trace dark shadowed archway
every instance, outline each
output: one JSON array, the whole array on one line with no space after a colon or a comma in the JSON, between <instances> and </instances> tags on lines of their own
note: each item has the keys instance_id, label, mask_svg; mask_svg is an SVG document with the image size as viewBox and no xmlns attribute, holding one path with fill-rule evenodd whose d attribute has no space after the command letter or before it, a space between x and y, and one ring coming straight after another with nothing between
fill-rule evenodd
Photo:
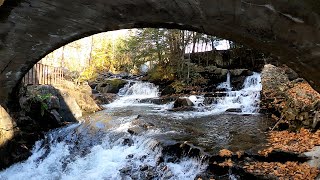
<instances>
[{"instance_id":1,"label":"dark shadowed archway","mask_svg":"<svg viewBox=\"0 0 320 180\"><path fill-rule=\"evenodd\" d=\"M53 50L76 39L100 32L127 28L144 27L162 27L192 30L225 38L263 50L270 52L296 71L310 82L319 90L320 68L319 60L320 56L320 0L295 0L291 1L283 0L163 0L53 0L19 0L15 1L7 0L0 8L0 105L6 106L9 95L27 71L39 60Z\"/></svg>"}]
</instances>

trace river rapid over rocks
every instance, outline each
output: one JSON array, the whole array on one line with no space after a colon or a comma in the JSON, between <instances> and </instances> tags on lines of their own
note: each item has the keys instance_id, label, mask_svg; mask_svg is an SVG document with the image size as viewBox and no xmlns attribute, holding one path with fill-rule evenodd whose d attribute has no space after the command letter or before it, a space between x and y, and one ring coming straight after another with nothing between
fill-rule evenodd
<instances>
[{"instance_id":1,"label":"river rapid over rocks","mask_svg":"<svg viewBox=\"0 0 320 180\"><path fill-rule=\"evenodd\" d=\"M204 179L213 177L217 179L243 179L244 175L233 169L217 169L211 165L211 161L224 161L218 156L220 149L228 149L234 152L241 151L250 156L255 156L257 152L265 147L266 141L266 136L265 132L270 125L264 115L258 113L261 87L260 76L257 72L246 79L242 89L238 91L232 91L229 80L218 86L225 91L225 96L208 102L204 96L186 96L193 104L193 111L171 111L174 102L169 102L165 104L155 104L143 101L143 99L157 99L159 95L158 88L153 83L135 81L131 81L118 92L119 98L112 103L104 106L104 110L83 118L82 122L48 132L45 138L35 144L32 154L26 161L16 164L0 172L0 179L8 180L37 179L137 179L195 179L200 177Z\"/></svg>"}]
</instances>

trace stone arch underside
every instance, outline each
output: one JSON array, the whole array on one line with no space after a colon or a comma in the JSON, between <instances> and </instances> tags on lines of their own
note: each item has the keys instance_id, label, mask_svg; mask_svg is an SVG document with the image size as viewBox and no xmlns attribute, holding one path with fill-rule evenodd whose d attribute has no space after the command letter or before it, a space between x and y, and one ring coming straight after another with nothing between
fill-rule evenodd
<instances>
[{"instance_id":1,"label":"stone arch underside","mask_svg":"<svg viewBox=\"0 0 320 180\"><path fill-rule=\"evenodd\" d=\"M80 38L100 32L137 27L162 27L192 30L225 38L271 53L297 72L301 76L308 80L319 92L320 88L320 66L319 62L320 54L320 17L320 4L318 0L295 0L291 1L281 0L74 0L70 1L64 0L21 0L13 1L7 0L0 8L0 105L6 106L10 93L28 70L38 61L47 54L63 45Z\"/></svg>"}]
</instances>

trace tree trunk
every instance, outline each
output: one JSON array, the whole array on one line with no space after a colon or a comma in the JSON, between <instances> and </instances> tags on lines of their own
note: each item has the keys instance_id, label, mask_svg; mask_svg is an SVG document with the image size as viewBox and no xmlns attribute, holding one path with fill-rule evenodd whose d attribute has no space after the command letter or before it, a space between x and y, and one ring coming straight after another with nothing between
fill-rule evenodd
<instances>
[{"instance_id":1,"label":"tree trunk","mask_svg":"<svg viewBox=\"0 0 320 180\"><path fill-rule=\"evenodd\" d=\"M196 37L197 36L196 32L193 32L192 35L193 42L192 53L195 53Z\"/></svg>"}]
</instances>

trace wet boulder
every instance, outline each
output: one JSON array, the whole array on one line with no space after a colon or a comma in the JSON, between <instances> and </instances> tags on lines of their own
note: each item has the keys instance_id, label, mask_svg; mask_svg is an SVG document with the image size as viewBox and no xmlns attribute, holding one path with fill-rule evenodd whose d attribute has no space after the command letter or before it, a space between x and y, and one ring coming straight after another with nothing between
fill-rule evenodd
<instances>
[{"instance_id":1,"label":"wet boulder","mask_svg":"<svg viewBox=\"0 0 320 180\"><path fill-rule=\"evenodd\" d=\"M203 104L206 105L215 104L219 102L217 101L224 99L228 94L227 92L219 91L215 92L213 92L204 94L204 100Z\"/></svg>"},{"instance_id":2,"label":"wet boulder","mask_svg":"<svg viewBox=\"0 0 320 180\"><path fill-rule=\"evenodd\" d=\"M291 81L295 80L299 78L299 76L296 72L289 68L285 68L285 72L287 75L289 80Z\"/></svg>"},{"instance_id":3,"label":"wet boulder","mask_svg":"<svg viewBox=\"0 0 320 180\"><path fill-rule=\"evenodd\" d=\"M189 99L187 98L178 98L174 103L173 108L189 107L190 107L194 106L193 102Z\"/></svg>"},{"instance_id":4,"label":"wet boulder","mask_svg":"<svg viewBox=\"0 0 320 180\"><path fill-rule=\"evenodd\" d=\"M252 75L252 72L250 70L246 69L234 69L230 70L230 72L231 76L248 76Z\"/></svg>"},{"instance_id":5,"label":"wet boulder","mask_svg":"<svg viewBox=\"0 0 320 180\"><path fill-rule=\"evenodd\" d=\"M119 170L120 173L123 174L129 175L132 169L132 168L128 166L126 167L125 167Z\"/></svg>"},{"instance_id":6,"label":"wet boulder","mask_svg":"<svg viewBox=\"0 0 320 180\"><path fill-rule=\"evenodd\" d=\"M113 102L117 97L117 95L112 93L96 93L98 94L93 94L92 97L95 101L97 104L101 105L105 104L109 104Z\"/></svg>"},{"instance_id":7,"label":"wet boulder","mask_svg":"<svg viewBox=\"0 0 320 180\"><path fill-rule=\"evenodd\" d=\"M160 105L166 104L176 100L177 99L178 99L177 95L174 95L170 96L165 96L158 98L150 98L142 99L141 98L140 103L150 103Z\"/></svg>"},{"instance_id":8,"label":"wet boulder","mask_svg":"<svg viewBox=\"0 0 320 180\"><path fill-rule=\"evenodd\" d=\"M77 119L81 117L82 117L82 111L80 107L74 97L67 93L63 93L65 94L62 94L63 101L61 101L61 109L59 109L59 112L62 117L64 117L64 119Z\"/></svg>"},{"instance_id":9,"label":"wet boulder","mask_svg":"<svg viewBox=\"0 0 320 180\"><path fill-rule=\"evenodd\" d=\"M226 110L226 112L237 113L241 113L242 112L241 108L230 108Z\"/></svg>"},{"instance_id":10,"label":"wet boulder","mask_svg":"<svg viewBox=\"0 0 320 180\"><path fill-rule=\"evenodd\" d=\"M138 126L133 126L135 127L132 127L128 129L128 133L130 133L132 135L138 135L145 131L146 130L142 127Z\"/></svg>"},{"instance_id":11,"label":"wet boulder","mask_svg":"<svg viewBox=\"0 0 320 180\"><path fill-rule=\"evenodd\" d=\"M47 100L48 110L59 109L60 109L60 101L58 97L56 96L50 96Z\"/></svg>"},{"instance_id":12,"label":"wet boulder","mask_svg":"<svg viewBox=\"0 0 320 180\"><path fill-rule=\"evenodd\" d=\"M134 141L133 140L129 138L126 138L124 139L122 144L125 145L129 146L129 147L133 145L134 143Z\"/></svg>"},{"instance_id":13,"label":"wet boulder","mask_svg":"<svg viewBox=\"0 0 320 180\"><path fill-rule=\"evenodd\" d=\"M54 122L59 125L63 125L61 123L62 118L59 113L56 109L54 109L50 111L50 114Z\"/></svg>"},{"instance_id":14,"label":"wet boulder","mask_svg":"<svg viewBox=\"0 0 320 180\"><path fill-rule=\"evenodd\" d=\"M190 99L186 98L178 98L174 103L173 108L169 110L172 111L190 111L194 110L194 106L193 108L194 104L193 103Z\"/></svg>"},{"instance_id":15,"label":"wet boulder","mask_svg":"<svg viewBox=\"0 0 320 180\"><path fill-rule=\"evenodd\" d=\"M153 123L147 122L143 124L142 123L142 127L146 129L150 129L154 127L155 125Z\"/></svg>"},{"instance_id":16,"label":"wet boulder","mask_svg":"<svg viewBox=\"0 0 320 180\"><path fill-rule=\"evenodd\" d=\"M313 119L312 128L315 129L319 128L320 124L320 112L318 111L316 111L314 116Z\"/></svg>"},{"instance_id":17,"label":"wet boulder","mask_svg":"<svg viewBox=\"0 0 320 180\"><path fill-rule=\"evenodd\" d=\"M141 165L140 167L140 171L145 171L149 169L149 166L147 165Z\"/></svg>"},{"instance_id":18,"label":"wet boulder","mask_svg":"<svg viewBox=\"0 0 320 180\"><path fill-rule=\"evenodd\" d=\"M234 91L235 90L239 90L243 88L243 83L244 85L245 79L248 77L246 76L231 76L231 85Z\"/></svg>"},{"instance_id":19,"label":"wet boulder","mask_svg":"<svg viewBox=\"0 0 320 180\"><path fill-rule=\"evenodd\" d=\"M128 129L128 132L132 135L137 135L142 133L143 132L148 130L149 129L155 128L154 127L155 125L154 124L150 122L146 122L142 120L138 119L140 118L140 115L137 115L137 118L132 121L132 125L134 125Z\"/></svg>"},{"instance_id":20,"label":"wet boulder","mask_svg":"<svg viewBox=\"0 0 320 180\"><path fill-rule=\"evenodd\" d=\"M193 111L194 109L194 107L192 106L184 106L182 107L169 109L168 111L178 112L181 111Z\"/></svg>"},{"instance_id":21,"label":"wet boulder","mask_svg":"<svg viewBox=\"0 0 320 180\"><path fill-rule=\"evenodd\" d=\"M215 97L205 97L204 101L203 102L204 105L208 105L215 104L218 102L219 98Z\"/></svg>"},{"instance_id":22,"label":"wet boulder","mask_svg":"<svg viewBox=\"0 0 320 180\"><path fill-rule=\"evenodd\" d=\"M107 80L98 84L95 89L101 93L118 93L120 89L124 87L127 82L127 81L120 79L111 79Z\"/></svg>"},{"instance_id":23,"label":"wet boulder","mask_svg":"<svg viewBox=\"0 0 320 180\"><path fill-rule=\"evenodd\" d=\"M233 90L239 90L243 88L243 84L244 84L246 78L249 76L253 75L253 72L247 69L233 69L229 71L231 76L231 85L233 88Z\"/></svg>"}]
</instances>

